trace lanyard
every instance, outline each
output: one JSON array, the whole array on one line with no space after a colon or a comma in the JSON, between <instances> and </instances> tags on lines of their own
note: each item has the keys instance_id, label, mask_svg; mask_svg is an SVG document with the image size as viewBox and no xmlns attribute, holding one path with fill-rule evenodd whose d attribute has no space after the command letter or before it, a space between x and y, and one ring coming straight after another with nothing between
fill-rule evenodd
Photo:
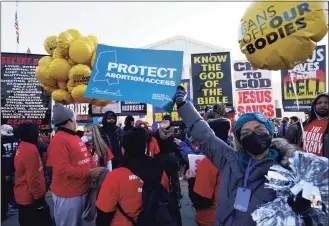
<instances>
[{"instance_id":1,"label":"lanyard","mask_svg":"<svg viewBox=\"0 0 329 226\"><path fill-rule=\"evenodd\" d=\"M252 160L253 159L249 158L248 166L247 167L244 178L244 186L243 188L245 192L247 185L247 183L250 171L252 169L251 162L252 164Z\"/></svg>"}]
</instances>

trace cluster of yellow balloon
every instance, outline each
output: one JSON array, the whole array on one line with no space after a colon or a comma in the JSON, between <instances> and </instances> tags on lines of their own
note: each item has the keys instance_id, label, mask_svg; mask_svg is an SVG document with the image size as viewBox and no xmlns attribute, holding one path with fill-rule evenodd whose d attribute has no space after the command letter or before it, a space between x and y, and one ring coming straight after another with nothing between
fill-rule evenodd
<instances>
[{"instance_id":1,"label":"cluster of yellow balloon","mask_svg":"<svg viewBox=\"0 0 329 226\"><path fill-rule=\"evenodd\" d=\"M36 76L44 90L48 91L52 93L52 99L56 102L65 104L78 103L90 103L99 106L104 106L110 103L112 101L85 98L84 93L87 87L91 73L95 56L98 40L96 36L91 35L84 37L78 30L70 29L69 30L62 32L57 36L48 36L44 43L44 47L47 53L52 56L46 56L40 59L38 66L36 69Z\"/></svg>"}]
</instances>

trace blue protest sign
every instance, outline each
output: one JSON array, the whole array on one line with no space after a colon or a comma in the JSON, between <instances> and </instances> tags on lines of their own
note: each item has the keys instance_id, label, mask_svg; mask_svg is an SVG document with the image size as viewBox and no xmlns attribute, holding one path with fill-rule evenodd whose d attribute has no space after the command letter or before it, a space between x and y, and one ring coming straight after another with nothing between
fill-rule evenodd
<instances>
[{"instance_id":1,"label":"blue protest sign","mask_svg":"<svg viewBox=\"0 0 329 226\"><path fill-rule=\"evenodd\" d=\"M86 91L84 95L89 98L94 98L110 100L138 102L151 104L156 106L163 107L170 102L176 91L176 87L180 84L182 71L183 55L182 51L153 50L147 49L140 49L117 47L102 45L97 46L95 61L90 80Z\"/></svg>"}]
</instances>

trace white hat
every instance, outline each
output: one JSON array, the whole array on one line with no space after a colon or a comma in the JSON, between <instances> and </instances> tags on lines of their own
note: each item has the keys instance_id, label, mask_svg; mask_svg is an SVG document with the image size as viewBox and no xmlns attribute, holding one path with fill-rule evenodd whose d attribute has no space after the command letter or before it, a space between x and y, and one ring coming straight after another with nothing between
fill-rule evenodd
<instances>
[{"instance_id":1,"label":"white hat","mask_svg":"<svg viewBox=\"0 0 329 226\"><path fill-rule=\"evenodd\" d=\"M12 136L13 134L13 127L9 125L5 124L1 126L1 135L8 136Z\"/></svg>"}]
</instances>

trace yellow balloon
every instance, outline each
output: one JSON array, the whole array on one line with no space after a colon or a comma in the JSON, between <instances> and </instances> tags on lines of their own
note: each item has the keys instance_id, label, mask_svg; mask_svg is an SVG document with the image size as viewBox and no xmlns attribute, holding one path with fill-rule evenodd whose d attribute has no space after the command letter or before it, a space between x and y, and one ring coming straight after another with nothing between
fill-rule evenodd
<instances>
[{"instance_id":1,"label":"yellow balloon","mask_svg":"<svg viewBox=\"0 0 329 226\"><path fill-rule=\"evenodd\" d=\"M84 97L84 94L87 88L87 85L81 84L83 85L79 85L75 87L74 87L71 94L73 98L76 101L74 102L81 103L87 103L91 101L89 98Z\"/></svg>"},{"instance_id":2,"label":"yellow balloon","mask_svg":"<svg viewBox=\"0 0 329 226\"><path fill-rule=\"evenodd\" d=\"M91 47L91 51L94 52L95 52L96 48L94 43L93 40L87 37L82 37L78 40L82 40L86 42Z\"/></svg>"},{"instance_id":3,"label":"yellow balloon","mask_svg":"<svg viewBox=\"0 0 329 226\"><path fill-rule=\"evenodd\" d=\"M109 100L95 99L93 99L91 103L93 105L99 106L102 107L107 105L112 102Z\"/></svg>"},{"instance_id":4,"label":"yellow balloon","mask_svg":"<svg viewBox=\"0 0 329 226\"><path fill-rule=\"evenodd\" d=\"M316 46L316 43L323 39L328 30L328 19L326 7L327 2L315 2L311 1L297 2L282 2L284 1L268 2L264 1L262 2L254 2L248 7L240 23L239 30L239 40L240 48L254 68L262 69L275 70L291 69L296 65L303 62L311 56Z\"/></svg>"},{"instance_id":5,"label":"yellow balloon","mask_svg":"<svg viewBox=\"0 0 329 226\"><path fill-rule=\"evenodd\" d=\"M67 31L73 38L75 40L80 39L78 38L82 37L82 35L78 30L74 29L68 29Z\"/></svg>"},{"instance_id":6,"label":"yellow balloon","mask_svg":"<svg viewBox=\"0 0 329 226\"><path fill-rule=\"evenodd\" d=\"M68 61L72 67L73 66L77 64L70 58L68 58Z\"/></svg>"},{"instance_id":7,"label":"yellow balloon","mask_svg":"<svg viewBox=\"0 0 329 226\"><path fill-rule=\"evenodd\" d=\"M62 59L58 58L59 59L54 59L50 65L50 76L54 79L58 81L64 81L68 80L69 72L71 68L71 66L66 59Z\"/></svg>"},{"instance_id":8,"label":"yellow balloon","mask_svg":"<svg viewBox=\"0 0 329 226\"><path fill-rule=\"evenodd\" d=\"M57 38L57 48L60 54L66 57L68 56L68 54L69 48L71 44L74 40L71 34L67 32L61 32Z\"/></svg>"},{"instance_id":9,"label":"yellow balloon","mask_svg":"<svg viewBox=\"0 0 329 226\"><path fill-rule=\"evenodd\" d=\"M74 103L74 100L69 92L65 90L59 89L57 89L52 92L52 99L56 102L58 102L64 104L69 104Z\"/></svg>"},{"instance_id":10,"label":"yellow balloon","mask_svg":"<svg viewBox=\"0 0 329 226\"><path fill-rule=\"evenodd\" d=\"M49 38L48 36L44 42L44 48L48 54L52 55L57 46L57 36L49 36Z\"/></svg>"},{"instance_id":11,"label":"yellow balloon","mask_svg":"<svg viewBox=\"0 0 329 226\"><path fill-rule=\"evenodd\" d=\"M91 63L89 64L91 64L91 68L93 68L94 63L96 54L96 52L94 52L91 59Z\"/></svg>"},{"instance_id":12,"label":"yellow balloon","mask_svg":"<svg viewBox=\"0 0 329 226\"><path fill-rule=\"evenodd\" d=\"M81 84L88 84L91 73L91 69L86 65L80 64L73 66L69 72L69 80L72 81L69 85L74 87Z\"/></svg>"},{"instance_id":13,"label":"yellow balloon","mask_svg":"<svg viewBox=\"0 0 329 226\"><path fill-rule=\"evenodd\" d=\"M63 55L61 54L63 53L61 53L59 48L56 48L53 53L53 57L54 59L59 58L64 59L67 58Z\"/></svg>"},{"instance_id":14,"label":"yellow balloon","mask_svg":"<svg viewBox=\"0 0 329 226\"><path fill-rule=\"evenodd\" d=\"M88 38L93 41L93 42L95 46L96 49L97 47L97 43L98 45L99 41L97 37L93 35L88 35L87 38Z\"/></svg>"},{"instance_id":15,"label":"yellow balloon","mask_svg":"<svg viewBox=\"0 0 329 226\"><path fill-rule=\"evenodd\" d=\"M49 56L45 56L40 59L38 63L38 66L35 71L36 77L40 82L41 83L47 86L53 87L56 86L57 81L53 79L50 75L50 71L49 67L53 60L53 58Z\"/></svg>"},{"instance_id":16,"label":"yellow balloon","mask_svg":"<svg viewBox=\"0 0 329 226\"><path fill-rule=\"evenodd\" d=\"M41 58L38 62L38 66L42 66L49 67L50 63L54 60L51 56L45 56Z\"/></svg>"},{"instance_id":17,"label":"yellow balloon","mask_svg":"<svg viewBox=\"0 0 329 226\"><path fill-rule=\"evenodd\" d=\"M57 84L58 87L63 90L68 90L67 85L67 81L58 81Z\"/></svg>"},{"instance_id":18,"label":"yellow balloon","mask_svg":"<svg viewBox=\"0 0 329 226\"><path fill-rule=\"evenodd\" d=\"M41 87L45 90L49 92L52 92L58 88L56 87L48 86L44 84L41 83Z\"/></svg>"},{"instance_id":19,"label":"yellow balloon","mask_svg":"<svg viewBox=\"0 0 329 226\"><path fill-rule=\"evenodd\" d=\"M85 64L89 62L91 58L92 54L92 50L89 44L83 40L79 39L79 40L74 41L71 45L69 49L69 55L72 60L76 63L81 64Z\"/></svg>"},{"instance_id":20,"label":"yellow balloon","mask_svg":"<svg viewBox=\"0 0 329 226\"><path fill-rule=\"evenodd\" d=\"M71 92L72 94L72 91L75 86L73 84L73 80L68 80L67 84L67 88L70 94Z\"/></svg>"}]
</instances>

